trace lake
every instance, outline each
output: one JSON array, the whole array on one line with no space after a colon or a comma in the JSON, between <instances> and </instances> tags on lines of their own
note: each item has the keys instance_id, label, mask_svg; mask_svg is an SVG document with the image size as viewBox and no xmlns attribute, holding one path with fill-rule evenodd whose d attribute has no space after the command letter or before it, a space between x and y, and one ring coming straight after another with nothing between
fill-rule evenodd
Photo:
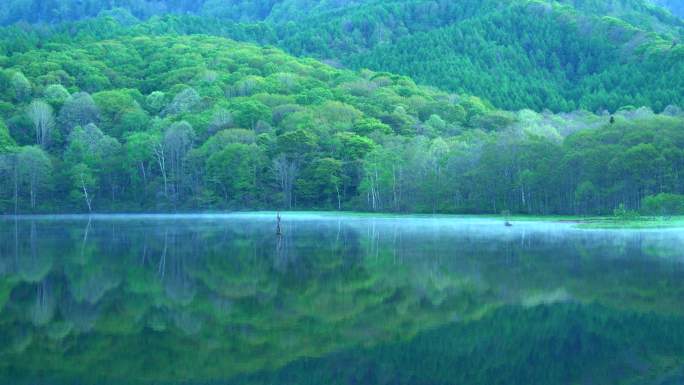
<instances>
[{"instance_id":1,"label":"lake","mask_svg":"<svg viewBox=\"0 0 684 385\"><path fill-rule=\"evenodd\" d=\"M611 384L680 384L684 382L684 230L584 230L567 223L517 222L506 228L501 220L484 218L385 216L283 213L283 236L275 236L275 213L225 215L19 217L0 219L0 382L11 384Z\"/></svg>"}]
</instances>

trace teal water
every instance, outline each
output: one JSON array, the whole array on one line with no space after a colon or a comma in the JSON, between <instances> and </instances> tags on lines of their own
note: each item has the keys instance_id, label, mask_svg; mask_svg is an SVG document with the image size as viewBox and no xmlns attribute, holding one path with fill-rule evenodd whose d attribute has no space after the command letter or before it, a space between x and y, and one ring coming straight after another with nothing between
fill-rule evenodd
<instances>
[{"instance_id":1,"label":"teal water","mask_svg":"<svg viewBox=\"0 0 684 385\"><path fill-rule=\"evenodd\" d=\"M684 233L680 230L582 230L562 223L519 222L507 229L500 220L464 218L341 216L330 214L284 214L282 238L275 235L275 214L158 216L30 217L0 219L0 383L21 384L684 384Z\"/></svg>"}]
</instances>

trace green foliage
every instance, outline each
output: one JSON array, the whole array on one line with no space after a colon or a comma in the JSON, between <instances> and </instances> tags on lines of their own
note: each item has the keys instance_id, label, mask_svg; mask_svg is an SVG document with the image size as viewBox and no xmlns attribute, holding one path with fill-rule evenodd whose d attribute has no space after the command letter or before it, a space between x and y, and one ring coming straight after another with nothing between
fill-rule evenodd
<instances>
[{"instance_id":1,"label":"green foliage","mask_svg":"<svg viewBox=\"0 0 684 385\"><path fill-rule=\"evenodd\" d=\"M349 161L363 159L368 152L374 147L374 142L370 139L348 132L335 134L335 138L339 141L339 152L340 158Z\"/></svg>"},{"instance_id":2,"label":"green foliage","mask_svg":"<svg viewBox=\"0 0 684 385\"><path fill-rule=\"evenodd\" d=\"M209 188L218 196L222 197L222 201L235 203L237 207L254 206L258 204L258 197L251 195L256 193L258 176L263 166L263 157L260 153L260 149L255 145L250 145L238 143L230 143L221 150L210 155L207 161L206 168L207 172L206 177L209 183Z\"/></svg>"},{"instance_id":3,"label":"green foliage","mask_svg":"<svg viewBox=\"0 0 684 385\"><path fill-rule=\"evenodd\" d=\"M528 308L503 307L474 322L457 322L421 334L406 342L366 348L355 348L321 357L298 360L278 370L240 376L231 384L350 384L361 378L370 383L417 384L443 384L458 383L481 384L504 383L522 384L527 383L560 384L576 383L587 377L603 382L618 383L622 381L649 382L651 374L632 364L634 356L628 357L621 353L636 343L650 348L637 352L643 362L651 362L659 367L656 371L667 370L669 359L681 363L681 346L673 350L670 337L680 341L684 338L684 331L676 318L627 312L615 312L602 306L584 306L565 304L551 304ZM663 377L679 378L678 373ZM644 330L644 325L650 325L649 330Z\"/></svg>"},{"instance_id":4,"label":"green foliage","mask_svg":"<svg viewBox=\"0 0 684 385\"><path fill-rule=\"evenodd\" d=\"M148 125L149 116L140 107L137 100L142 100L143 97L138 90L132 90L120 89L122 90L102 91L93 95L93 99L100 113L100 123L103 127L107 127L109 132L116 137L120 137L125 133L144 130Z\"/></svg>"},{"instance_id":5,"label":"green foliage","mask_svg":"<svg viewBox=\"0 0 684 385\"><path fill-rule=\"evenodd\" d=\"M664 193L645 197L642 204L642 210L647 214L665 216L680 215L684 215L684 195Z\"/></svg>"},{"instance_id":6,"label":"green foliage","mask_svg":"<svg viewBox=\"0 0 684 385\"><path fill-rule=\"evenodd\" d=\"M361 377L372 383L463 383L573 384L588 377L601 383L652 383L651 379L677 378L684 359L684 310L681 306L683 272L673 267L683 240L658 233L599 234L579 231L508 231L500 222L487 230L451 219L427 220L421 217L283 213L284 234L280 242L273 236L275 214L238 215L219 220L201 215L182 219L140 217L125 221L109 218L41 218L0 220L0 260L7 269L0 279L0 355L0 378L4 382L26 384L48 379L64 383L174 383L181 377L185 383L348 384ZM645 372L641 363L651 363Z\"/></svg>"},{"instance_id":7,"label":"green foliage","mask_svg":"<svg viewBox=\"0 0 684 385\"><path fill-rule=\"evenodd\" d=\"M278 149L279 151L292 157L304 157L314 150L317 145L317 138L315 134L303 129L297 129L297 130L285 133L279 136L278 137Z\"/></svg>"},{"instance_id":8,"label":"green foliage","mask_svg":"<svg viewBox=\"0 0 684 385\"><path fill-rule=\"evenodd\" d=\"M33 211L37 210L42 201L41 199L47 195L46 192L50 190L52 180L52 164L48 156L40 147L34 146L26 146L20 148L16 156L17 178L16 183L21 186L22 190L27 192L27 205Z\"/></svg>"},{"instance_id":9,"label":"green foliage","mask_svg":"<svg viewBox=\"0 0 684 385\"><path fill-rule=\"evenodd\" d=\"M303 173L298 183L298 192L302 198L313 205L339 209L341 208L341 194L343 169L343 165L342 161L332 158L323 158L315 160Z\"/></svg>"},{"instance_id":10,"label":"green foliage","mask_svg":"<svg viewBox=\"0 0 684 385\"><path fill-rule=\"evenodd\" d=\"M173 100L170 102L162 112L162 115L176 115L191 112L200 102L200 96L194 88L184 88L174 96ZM154 98L150 101L154 104ZM158 99L158 96L154 97Z\"/></svg>"},{"instance_id":11,"label":"green foliage","mask_svg":"<svg viewBox=\"0 0 684 385\"><path fill-rule=\"evenodd\" d=\"M72 95L65 101L63 106L60 111L58 118L59 123L63 133L69 133L75 126L85 126L89 124L96 124L99 122L100 112L96 104L91 95L86 92L79 92Z\"/></svg>"},{"instance_id":12,"label":"green foliage","mask_svg":"<svg viewBox=\"0 0 684 385\"><path fill-rule=\"evenodd\" d=\"M93 190L96 189L98 182L95 174L91 168L86 164L82 163L78 163L69 170L69 176L71 180L71 184L70 197L76 202L81 202L85 199L87 204L92 204L87 200L93 199L91 197L94 192ZM90 196L86 196L86 192L89 192Z\"/></svg>"},{"instance_id":13,"label":"green foliage","mask_svg":"<svg viewBox=\"0 0 684 385\"><path fill-rule=\"evenodd\" d=\"M1 119L0 122L0 154L6 152L15 145L13 138L10 135L9 131L7 127Z\"/></svg>"},{"instance_id":14,"label":"green foliage","mask_svg":"<svg viewBox=\"0 0 684 385\"><path fill-rule=\"evenodd\" d=\"M503 4L497 0L468 0L455 2L362 0L347 2L284 0L243 1L171 2L157 9L125 2L115 3L91 0L85 10L81 2L62 0L70 5L47 10L42 3L33 6L30 13L20 7L7 12L30 21L44 20L53 21L79 19L111 6L123 6L142 18L161 12L189 12L197 15L169 15L140 22L105 13L96 19L54 26L46 33L9 27L4 31L5 51L26 50L47 39L58 44L72 40L88 41L125 35L206 34L230 37L234 39L278 46L293 54L330 60L357 69L368 68L411 76L417 81L461 93L465 92L485 98L500 108L569 111L577 109L616 111L624 105L647 106L659 112L671 104L684 105L681 89L684 76L683 48L678 42L684 38L684 21L645 0L587 1L538 1L516 0ZM74 78L82 90L93 92L111 87L110 80L97 66L82 64L82 73ZM333 98L328 89L309 83L297 97L300 104L316 104ZM185 83L196 77L213 78L204 67L174 71L173 84ZM246 77L242 83L234 84L229 93L259 92L268 82ZM396 80L398 76L383 74L372 80ZM50 78L59 77L58 71L49 71ZM286 87L302 86L289 81ZM171 70L162 64L158 70Z\"/></svg>"},{"instance_id":15,"label":"green foliage","mask_svg":"<svg viewBox=\"0 0 684 385\"><path fill-rule=\"evenodd\" d=\"M46 101L52 105L59 108L69 99L70 95L67 89L60 84L54 84L45 88L43 95Z\"/></svg>"},{"instance_id":16,"label":"green foliage","mask_svg":"<svg viewBox=\"0 0 684 385\"><path fill-rule=\"evenodd\" d=\"M393 131L389 126L374 118L368 119L363 119L356 122L354 126L354 131L359 135L364 135L366 136L372 133L377 132L381 134L389 134Z\"/></svg>"},{"instance_id":17,"label":"green foliage","mask_svg":"<svg viewBox=\"0 0 684 385\"><path fill-rule=\"evenodd\" d=\"M11 78L11 87L13 97L15 101L19 102L23 102L27 101L30 97L32 92L31 85L28 79L20 72L16 72Z\"/></svg>"},{"instance_id":18,"label":"green foliage","mask_svg":"<svg viewBox=\"0 0 684 385\"><path fill-rule=\"evenodd\" d=\"M234 103L231 106L231 113L232 111L236 123L239 127L244 128L255 129L259 121L271 122L271 111L269 107L258 101L254 100L247 100Z\"/></svg>"},{"instance_id":19,"label":"green foliage","mask_svg":"<svg viewBox=\"0 0 684 385\"><path fill-rule=\"evenodd\" d=\"M11 82L30 86L18 94L42 95L56 113L57 127L47 148L48 174L38 192L50 191L52 207L32 205L30 186L21 183L18 200L20 210L84 210L71 171L88 166L87 190L96 210L152 210L226 208L326 208L411 212L499 213L503 208L515 213L609 214L622 202L629 211L640 210L644 197L661 193L684 194L684 182L677 171L683 167L682 111L672 106L659 115L646 108L623 108L610 118L581 111L565 114L501 111L479 97L447 93L415 84L411 79L393 74L336 69L311 59L296 59L272 47L260 47L216 37L174 35L135 29L176 20L171 17L105 32L92 32L108 26L104 17L79 24L94 27L73 40L58 40L2 58L1 82L7 83L7 92L0 93L0 106L9 134L4 143L24 145L36 144L36 122L26 115L31 98L19 99ZM0 201L13 201L11 184L0 185Z\"/></svg>"},{"instance_id":20,"label":"green foliage","mask_svg":"<svg viewBox=\"0 0 684 385\"><path fill-rule=\"evenodd\" d=\"M633 220L638 217L639 214L635 211L626 209L624 204L620 203L618 207L613 210L613 215L616 219L626 221Z\"/></svg>"}]
</instances>

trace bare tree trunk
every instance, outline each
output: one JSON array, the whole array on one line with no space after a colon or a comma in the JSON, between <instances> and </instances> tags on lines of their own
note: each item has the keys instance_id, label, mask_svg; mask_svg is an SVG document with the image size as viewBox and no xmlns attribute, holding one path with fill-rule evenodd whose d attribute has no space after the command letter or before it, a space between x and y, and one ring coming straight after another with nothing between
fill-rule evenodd
<instances>
[{"instance_id":1,"label":"bare tree trunk","mask_svg":"<svg viewBox=\"0 0 684 385\"><path fill-rule=\"evenodd\" d=\"M274 167L280 183L282 194L283 192L284 203L287 208L291 209L293 205L293 190L294 184L298 171L297 161L288 159L284 156L280 156L274 160Z\"/></svg>"},{"instance_id":2,"label":"bare tree trunk","mask_svg":"<svg viewBox=\"0 0 684 385\"><path fill-rule=\"evenodd\" d=\"M30 202L32 210L35 209L36 202L34 184L35 186L35 176L33 175L31 175L30 180Z\"/></svg>"},{"instance_id":3,"label":"bare tree trunk","mask_svg":"<svg viewBox=\"0 0 684 385\"><path fill-rule=\"evenodd\" d=\"M52 130L54 126L54 122L53 111L50 105L40 100L36 100L30 104L27 111L27 115L31 120L34 126L36 137L36 142L41 148L45 148L48 146Z\"/></svg>"},{"instance_id":4,"label":"bare tree trunk","mask_svg":"<svg viewBox=\"0 0 684 385\"><path fill-rule=\"evenodd\" d=\"M85 250L86 245L88 240L88 237L91 225L91 217L89 217L88 220L86 227L84 231L84 236L82 241L81 250L81 257L83 257Z\"/></svg>"},{"instance_id":5,"label":"bare tree trunk","mask_svg":"<svg viewBox=\"0 0 684 385\"><path fill-rule=\"evenodd\" d=\"M14 158L14 171L14 215L16 216L18 212L18 160L15 153Z\"/></svg>"},{"instance_id":6,"label":"bare tree trunk","mask_svg":"<svg viewBox=\"0 0 684 385\"><path fill-rule=\"evenodd\" d=\"M370 202L372 210L375 211L378 209L379 205L379 198L377 182L376 178L377 174L378 173L370 173L372 174L368 176L370 185Z\"/></svg>"},{"instance_id":7,"label":"bare tree trunk","mask_svg":"<svg viewBox=\"0 0 684 385\"><path fill-rule=\"evenodd\" d=\"M339 186L336 184L335 186L336 190L338 205L338 210L341 210L341 198Z\"/></svg>"},{"instance_id":8,"label":"bare tree trunk","mask_svg":"<svg viewBox=\"0 0 684 385\"><path fill-rule=\"evenodd\" d=\"M378 208L380 208L380 199L379 184L379 180L378 171L376 167L375 172L375 184L376 188L375 189L376 193L377 201Z\"/></svg>"},{"instance_id":9,"label":"bare tree trunk","mask_svg":"<svg viewBox=\"0 0 684 385\"><path fill-rule=\"evenodd\" d=\"M162 281L165 275L165 268L166 260L168 245L168 230L169 229L165 230L164 241L164 245L162 255L161 255L158 267L158 273Z\"/></svg>"},{"instance_id":10,"label":"bare tree trunk","mask_svg":"<svg viewBox=\"0 0 684 385\"><path fill-rule=\"evenodd\" d=\"M163 145L157 144L154 148L154 154L159 166L162 175L164 187L164 194L168 199L168 182L166 168L166 162L165 158Z\"/></svg>"},{"instance_id":11,"label":"bare tree trunk","mask_svg":"<svg viewBox=\"0 0 684 385\"><path fill-rule=\"evenodd\" d=\"M85 183L84 175L81 172L80 177L83 191L85 200L88 208L89 212L92 212L92 208L91 204L92 198L89 196L86 184Z\"/></svg>"},{"instance_id":12,"label":"bare tree trunk","mask_svg":"<svg viewBox=\"0 0 684 385\"><path fill-rule=\"evenodd\" d=\"M18 219L15 215L14 222L14 231L15 239L14 250L15 264L19 263L18 262L19 256L19 246L18 225Z\"/></svg>"},{"instance_id":13,"label":"bare tree trunk","mask_svg":"<svg viewBox=\"0 0 684 385\"><path fill-rule=\"evenodd\" d=\"M147 180L146 173L143 161L139 162L139 167L140 165L141 172L143 179L143 186L146 186L147 184Z\"/></svg>"},{"instance_id":14,"label":"bare tree trunk","mask_svg":"<svg viewBox=\"0 0 684 385\"><path fill-rule=\"evenodd\" d=\"M397 211L398 207L397 194L397 185L396 170L396 166L392 164L392 173L393 179L392 183L393 203L394 210Z\"/></svg>"},{"instance_id":15,"label":"bare tree trunk","mask_svg":"<svg viewBox=\"0 0 684 385\"><path fill-rule=\"evenodd\" d=\"M525 191L524 184L521 184L521 199L523 208L525 205L526 207L526 202Z\"/></svg>"},{"instance_id":16,"label":"bare tree trunk","mask_svg":"<svg viewBox=\"0 0 684 385\"><path fill-rule=\"evenodd\" d=\"M110 186L111 192L111 201L113 204L116 200L116 187L114 182L114 178L112 173L109 173L108 177L109 177Z\"/></svg>"}]
</instances>

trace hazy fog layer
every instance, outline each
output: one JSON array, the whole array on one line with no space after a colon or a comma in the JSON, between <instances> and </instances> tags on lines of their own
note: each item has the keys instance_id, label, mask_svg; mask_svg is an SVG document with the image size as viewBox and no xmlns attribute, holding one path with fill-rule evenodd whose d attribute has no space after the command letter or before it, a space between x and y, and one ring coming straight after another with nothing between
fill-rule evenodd
<instances>
[{"instance_id":1,"label":"hazy fog layer","mask_svg":"<svg viewBox=\"0 0 684 385\"><path fill-rule=\"evenodd\" d=\"M417 242L425 242L425 238L437 241L465 239L498 242L528 242L531 238L551 243L565 241L586 242L588 247L614 247L610 255L620 255L620 247L628 242L648 245L644 249L652 255L679 259L684 257L684 232L680 229L586 229L577 227L577 223L570 221L511 220L512 227L506 227L503 218L467 216L381 215L327 212L284 212L280 214L282 228L285 235L319 232L323 234L339 231L342 227L368 237L376 242L393 240L398 237L415 238ZM210 214L202 213L180 214L124 214L17 216L18 221L48 223L58 227L62 223L76 228L93 226L98 223L117 223L126 227L129 221L132 226L150 227L151 222L165 228L178 226L174 231L185 232L222 229L251 229L261 236L275 230L278 212L243 212ZM12 222L14 217L1 217L0 222Z\"/></svg>"}]
</instances>

